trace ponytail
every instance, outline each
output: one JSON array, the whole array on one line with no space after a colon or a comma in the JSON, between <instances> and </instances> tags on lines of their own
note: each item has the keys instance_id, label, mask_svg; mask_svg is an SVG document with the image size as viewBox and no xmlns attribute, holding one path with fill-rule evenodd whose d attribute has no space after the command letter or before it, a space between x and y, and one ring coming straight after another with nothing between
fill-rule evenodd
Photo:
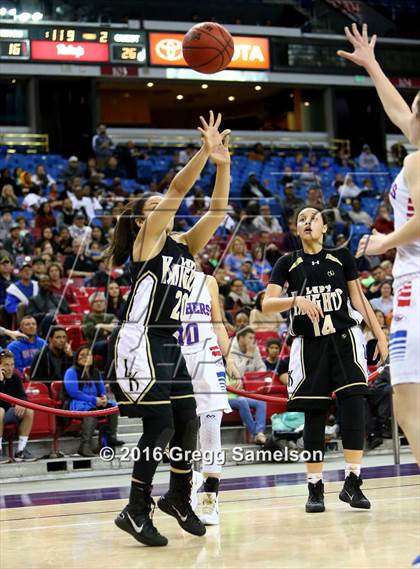
<instances>
[{"instance_id":1,"label":"ponytail","mask_svg":"<svg viewBox=\"0 0 420 569\"><path fill-rule=\"evenodd\" d=\"M105 252L105 257L112 266L122 266L132 254L133 245L140 229L140 227L135 223L135 219L142 217L144 206L146 202L150 197L160 195L154 192L147 192L138 199L130 201L124 208L118 220L114 230L112 240L109 247Z\"/></svg>"}]
</instances>

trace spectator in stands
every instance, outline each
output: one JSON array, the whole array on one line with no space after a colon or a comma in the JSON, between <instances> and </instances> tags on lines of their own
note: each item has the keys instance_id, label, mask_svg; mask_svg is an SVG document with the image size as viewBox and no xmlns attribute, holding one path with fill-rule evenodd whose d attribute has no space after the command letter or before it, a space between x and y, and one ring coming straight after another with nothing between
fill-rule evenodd
<instances>
[{"instance_id":1,"label":"spectator in stands","mask_svg":"<svg viewBox=\"0 0 420 569\"><path fill-rule=\"evenodd\" d=\"M248 155L248 159L254 161L264 161L266 158L267 154L262 144L260 143L256 143L253 148L249 153Z\"/></svg>"},{"instance_id":2,"label":"spectator in stands","mask_svg":"<svg viewBox=\"0 0 420 569\"><path fill-rule=\"evenodd\" d=\"M106 313L112 314L119 319L121 318L121 315L123 303L123 297L121 293L120 287L117 282L113 281L109 281L107 288L107 302Z\"/></svg>"},{"instance_id":3,"label":"spectator in stands","mask_svg":"<svg viewBox=\"0 0 420 569\"><path fill-rule=\"evenodd\" d=\"M14 354L15 364L15 368L22 373L26 367L30 367L34 358L46 343L44 339L37 335L37 324L35 318L29 315L24 315L21 321L19 329L27 338L21 338L10 343L8 349Z\"/></svg>"},{"instance_id":4,"label":"spectator in stands","mask_svg":"<svg viewBox=\"0 0 420 569\"><path fill-rule=\"evenodd\" d=\"M116 406L116 402L107 397L104 383L100 373L93 364L93 356L87 345L79 347L74 356L74 364L66 372L64 378L64 383L66 394L69 400L69 409L72 411L85 411L101 409ZM96 417L84 417L82 422L81 441L78 453L85 457L95 457L92 446L92 439L98 420ZM107 444L111 447L120 446L124 441L117 441L118 418L118 414L108 416L108 425L107 429L108 439Z\"/></svg>"},{"instance_id":5,"label":"spectator in stands","mask_svg":"<svg viewBox=\"0 0 420 569\"><path fill-rule=\"evenodd\" d=\"M230 310L236 308L241 308L244 306L248 306L252 304L252 300L248 293L243 281L238 278L232 280L229 294L228 295L225 302L225 309Z\"/></svg>"},{"instance_id":6,"label":"spectator in stands","mask_svg":"<svg viewBox=\"0 0 420 569\"><path fill-rule=\"evenodd\" d=\"M191 158L197 153L197 151L196 147L192 144L188 144L185 149L180 151L179 153L178 164L182 166L183 166L188 163Z\"/></svg>"},{"instance_id":7,"label":"spectator in stands","mask_svg":"<svg viewBox=\"0 0 420 569\"><path fill-rule=\"evenodd\" d=\"M259 234L259 239L257 244L261 247L263 252L262 257L268 261L272 267L281 255L280 251L277 245L271 241L271 237L270 233L262 230Z\"/></svg>"},{"instance_id":8,"label":"spectator in stands","mask_svg":"<svg viewBox=\"0 0 420 569\"><path fill-rule=\"evenodd\" d=\"M45 261L40 257L35 257L32 262L32 279L38 282L39 282L40 278L46 274L47 269Z\"/></svg>"},{"instance_id":9,"label":"spectator in stands","mask_svg":"<svg viewBox=\"0 0 420 569\"><path fill-rule=\"evenodd\" d=\"M288 220L288 229L282 242L282 250L286 252L290 252L295 251L301 248L301 241L299 237L298 238L296 219L292 218Z\"/></svg>"},{"instance_id":10,"label":"spectator in stands","mask_svg":"<svg viewBox=\"0 0 420 569\"><path fill-rule=\"evenodd\" d=\"M362 187L363 197L377 197L377 193L375 191L373 187L372 180L369 178L365 178L362 183Z\"/></svg>"},{"instance_id":11,"label":"spectator in stands","mask_svg":"<svg viewBox=\"0 0 420 569\"><path fill-rule=\"evenodd\" d=\"M47 274L50 279L50 291L55 295L61 296L63 295L68 304L77 304L77 299L75 295L73 286L69 283L64 284L63 280L64 272L63 267L58 263L54 262L49 265L47 270Z\"/></svg>"},{"instance_id":12,"label":"spectator in stands","mask_svg":"<svg viewBox=\"0 0 420 569\"><path fill-rule=\"evenodd\" d=\"M26 310L26 313L34 317L38 324L41 336L46 337L47 334L50 327L53 323L57 314L70 314L71 311L65 298L52 293L51 288L51 284L50 277L46 274L44 274L39 276L39 291L37 295L33 296L30 300Z\"/></svg>"},{"instance_id":13,"label":"spectator in stands","mask_svg":"<svg viewBox=\"0 0 420 569\"><path fill-rule=\"evenodd\" d=\"M249 313L244 310L239 310L235 315L233 320L234 326L234 331L238 332L239 331L249 326Z\"/></svg>"},{"instance_id":14,"label":"spectator in stands","mask_svg":"<svg viewBox=\"0 0 420 569\"><path fill-rule=\"evenodd\" d=\"M376 155L372 153L370 148L368 144L364 144L363 147L362 152L358 158L359 166L362 170L371 171L375 170L379 165L379 161Z\"/></svg>"},{"instance_id":15,"label":"spectator in stands","mask_svg":"<svg viewBox=\"0 0 420 569\"><path fill-rule=\"evenodd\" d=\"M61 212L57 215L57 225L60 230L64 227L69 227L73 225L74 219L76 213L73 207L72 200L68 197L63 200Z\"/></svg>"},{"instance_id":16,"label":"spectator in stands","mask_svg":"<svg viewBox=\"0 0 420 569\"><path fill-rule=\"evenodd\" d=\"M102 355L106 362L107 350L107 340L114 329L118 322L114 314L107 313L106 308L107 304L104 292L95 292L89 296L89 303L91 308L91 312L83 316L83 332L85 337L92 346L94 354Z\"/></svg>"},{"instance_id":17,"label":"spectator in stands","mask_svg":"<svg viewBox=\"0 0 420 569\"><path fill-rule=\"evenodd\" d=\"M339 173L338 172L335 176L335 178L331 184L332 187L338 192L340 187L343 185L345 180L343 174Z\"/></svg>"},{"instance_id":18,"label":"spectator in stands","mask_svg":"<svg viewBox=\"0 0 420 569\"><path fill-rule=\"evenodd\" d=\"M93 193L93 189L90 184L85 184L82 188L82 192L83 196L82 198L83 208L86 213L89 220L92 221L96 217L102 215L102 207L98 199Z\"/></svg>"},{"instance_id":19,"label":"spectator in stands","mask_svg":"<svg viewBox=\"0 0 420 569\"><path fill-rule=\"evenodd\" d=\"M99 124L97 128L97 134L93 137L92 142L92 147L97 163L99 170L103 170L105 166L107 160L112 154L113 142L111 138L107 133L107 128L105 124Z\"/></svg>"},{"instance_id":20,"label":"spectator in stands","mask_svg":"<svg viewBox=\"0 0 420 569\"><path fill-rule=\"evenodd\" d=\"M22 203L22 208L27 211L32 212L36 212L41 204L47 201L47 198L41 195L41 191L38 187L34 186L26 195Z\"/></svg>"},{"instance_id":21,"label":"spectator in stands","mask_svg":"<svg viewBox=\"0 0 420 569\"><path fill-rule=\"evenodd\" d=\"M7 168L2 168L0 171L0 191L6 184L11 184L15 190L16 181L16 177L11 175L9 169Z\"/></svg>"},{"instance_id":22,"label":"spectator in stands","mask_svg":"<svg viewBox=\"0 0 420 569\"><path fill-rule=\"evenodd\" d=\"M388 282L392 282L393 276L392 271L393 273L393 263L389 260L385 260L380 263L380 267L384 272L384 278L388 280Z\"/></svg>"},{"instance_id":23,"label":"spectator in stands","mask_svg":"<svg viewBox=\"0 0 420 569\"><path fill-rule=\"evenodd\" d=\"M256 298L255 303L255 307L251 310L250 317L250 325L254 331L272 331L276 334L279 328L280 324L284 323L285 319L281 313L275 313L263 314L262 309L262 305L263 299L265 295L265 290L259 293Z\"/></svg>"},{"instance_id":24,"label":"spectator in stands","mask_svg":"<svg viewBox=\"0 0 420 569\"><path fill-rule=\"evenodd\" d=\"M38 194L38 189L32 182L32 178L30 172L22 170L19 176L20 189L21 195L26 196L31 193Z\"/></svg>"},{"instance_id":25,"label":"spectator in stands","mask_svg":"<svg viewBox=\"0 0 420 569\"><path fill-rule=\"evenodd\" d=\"M293 171L291 167L290 166L286 166L285 168L284 166L283 176L280 181L280 184L285 187L291 183L293 188Z\"/></svg>"},{"instance_id":26,"label":"spectator in stands","mask_svg":"<svg viewBox=\"0 0 420 569\"><path fill-rule=\"evenodd\" d=\"M56 240L57 252L63 255L67 255L73 253L73 241L68 227L62 227Z\"/></svg>"},{"instance_id":27,"label":"spectator in stands","mask_svg":"<svg viewBox=\"0 0 420 569\"><path fill-rule=\"evenodd\" d=\"M307 195L307 199L305 203L306 206L315 208L317 209L325 207L322 191L318 186L311 186L308 191Z\"/></svg>"},{"instance_id":28,"label":"spectator in stands","mask_svg":"<svg viewBox=\"0 0 420 569\"><path fill-rule=\"evenodd\" d=\"M6 299L6 292L10 285L16 280L13 274L13 264L8 254L1 252L0 261L0 306L1 310L0 315L4 307Z\"/></svg>"},{"instance_id":29,"label":"spectator in stands","mask_svg":"<svg viewBox=\"0 0 420 569\"><path fill-rule=\"evenodd\" d=\"M223 265L219 265L214 271L213 275L215 278L219 287L219 292L226 297L230 290L230 286L231 280L229 275Z\"/></svg>"},{"instance_id":30,"label":"spectator in stands","mask_svg":"<svg viewBox=\"0 0 420 569\"><path fill-rule=\"evenodd\" d=\"M354 170L355 166L354 162L351 158L350 154L344 147L340 148L336 155L335 159L337 164L342 167L348 167Z\"/></svg>"},{"instance_id":31,"label":"spectator in stands","mask_svg":"<svg viewBox=\"0 0 420 569\"><path fill-rule=\"evenodd\" d=\"M105 179L126 178L126 173L123 167L119 163L118 159L114 156L110 156L106 161L106 165L103 171L104 177Z\"/></svg>"},{"instance_id":32,"label":"spectator in stands","mask_svg":"<svg viewBox=\"0 0 420 569\"><path fill-rule=\"evenodd\" d=\"M295 196L293 183L287 183L284 188L284 192L285 198L281 201L281 205L284 211L285 218L290 218L295 214L296 210L303 206L304 202L303 200Z\"/></svg>"},{"instance_id":33,"label":"spectator in stands","mask_svg":"<svg viewBox=\"0 0 420 569\"><path fill-rule=\"evenodd\" d=\"M273 196L269 190L268 190L257 180L255 172L250 172L248 178L247 182L243 185L241 191L242 205L246 207L249 200L259 199L264 197L268 198Z\"/></svg>"},{"instance_id":34,"label":"spectator in stands","mask_svg":"<svg viewBox=\"0 0 420 569\"><path fill-rule=\"evenodd\" d=\"M383 437L392 438L390 422L392 414L391 407L391 396L390 373L389 367L385 367L378 377L374 381L368 385L368 390L366 398L366 405L367 409L366 420L367 445L369 450L372 450L383 443Z\"/></svg>"},{"instance_id":35,"label":"spectator in stands","mask_svg":"<svg viewBox=\"0 0 420 569\"><path fill-rule=\"evenodd\" d=\"M350 174L346 174L343 185L339 187L340 200L350 198L354 198L360 195L362 189L355 184L353 178Z\"/></svg>"},{"instance_id":36,"label":"spectator in stands","mask_svg":"<svg viewBox=\"0 0 420 569\"><path fill-rule=\"evenodd\" d=\"M350 217L353 223L359 224L363 224L369 227L372 225L373 221L369 214L361 209L361 200L355 197L352 201L352 210L348 212Z\"/></svg>"},{"instance_id":37,"label":"spectator in stands","mask_svg":"<svg viewBox=\"0 0 420 569\"><path fill-rule=\"evenodd\" d=\"M392 282L392 279L390 280L386 277L385 272L380 265L376 265L371 268L371 276L374 280L369 285L366 295L369 300L380 297L380 289L382 285L385 281Z\"/></svg>"},{"instance_id":38,"label":"spectator in stands","mask_svg":"<svg viewBox=\"0 0 420 569\"><path fill-rule=\"evenodd\" d=\"M239 214L235 216L236 221L237 219L236 232L237 235L243 237L248 237L254 233L255 233L256 229L253 223L255 216L251 211L244 207L239 210ZM250 210L254 209L251 206Z\"/></svg>"},{"instance_id":39,"label":"spectator in stands","mask_svg":"<svg viewBox=\"0 0 420 569\"><path fill-rule=\"evenodd\" d=\"M252 258L248 252L245 241L240 237L236 237L232 242L229 247L229 251L224 260L224 266L228 273L232 276L239 274L241 268L241 264L246 260L252 260Z\"/></svg>"},{"instance_id":40,"label":"spectator in stands","mask_svg":"<svg viewBox=\"0 0 420 569\"><path fill-rule=\"evenodd\" d=\"M22 406L12 404L0 399L0 463L8 462L2 451L2 441L4 426L13 423L17 425L19 434L18 447L14 457L16 462L26 461L27 462L36 460L26 447L28 439L32 429L34 412ZM14 355L12 351L3 349L0 353L0 392L16 398L20 400L26 401L27 397L20 378L14 371L15 365Z\"/></svg>"},{"instance_id":41,"label":"spectator in stands","mask_svg":"<svg viewBox=\"0 0 420 569\"><path fill-rule=\"evenodd\" d=\"M404 160L407 155L407 151L405 147L400 143L395 143L390 147L391 158L396 167L402 167L404 163Z\"/></svg>"},{"instance_id":42,"label":"spectator in stands","mask_svg":"<svg viewBox=\"0 0 420 569\"><path fill-rule=\"evenodd\" d=\"M382 284L380 288L380 296L377 298L373 298L370 302L373 308L377 310L381 310L385 316L392 312L393 307L393 303L392 286L390 283L385 281Z\"/></svg>"},{"instance_id":43,"label":"spectator in stands","mask_svg":"<svg viewBox=\"0 0 420 569\"><path fill-rule=\"evenodd\" d=\"M274 338L267 340L266 345L267 357L263 360L267 370L271 371L275 371L279 361L279 357L281 349L281 343L279 339Z\"/></svg>"},{"instance_id":44,"label":"spectator in stands","mask_svg":"<svg viewBox=\"0 0 420 569\"><path fill-rule=\"evenodd\" d=\"M40 204L35 217L35 227L41 229L55 227L56 223L55 217L52 212L51 204L49 202L45 202Z\"/></svg>"},{"instance_id":45,"label":"spectator in stands","mask_svg":"<svg viewBox=\"0 0 420 569\"><path fill-rule=\"evenodd\" d=\"M186 199L186 204L190 211L192 216L199 216L203 215L208 211L210 204L210 198L206 195L204 191L200 189L196 189L193 196Z\"/></svg>"},{"instance_id":46,"label":"spectator in stands","mask_svg":"<svg viewBox=\"0 0 420 569\"><path fill-rule=\"evenodd\" d=\"M38 165L35 170L35 173L32 175L31 180L33 184L42 190L46 190L52 185L56 182L48 173L47 174L43 165Z\"/></svg>"},{"instance_id":47,"label":"spectator in stands","mask_svg":"<svg viewBox=\"0 0 420 569\"><path fill-rule=\"evenodd\" d=\"M29 303L30 298L31 298L37 294L39 289L38 284L35 280L32 280L32 268L30 263L26 262L19 268L19 278L16 282L12 282L6 290L5 309L8 314L12 315L16 314L20 304L23 308L23 311Z\"/></svg>"},{"instance_id":48,"label":"spectator in stands","mask_svg":"<svg viewBox=\"0 0 420 569\"><path fill-rule=\"evenodd\" d=\"M317 181L316 176L311 167L309 163L305 163L303 166L303 170L298 179L300 185L306 188L314 184L316 184Z\"/></svg>"},{"instance_id":49,"label":"spectator in stands","mask_svg":"<svg viewBox=\"0 0 420 569\"><path fill-rule=\"evenodd\" d=\"M65 373L73 362L73 353L70 345L68 342L67 334L65 328L60 325L51 327L48 339L48 344L44 345L43 349L36 355L32 362L30 374L31 380L43 382L49 386L54 381L63 381Z\"/></svg>"},{"instance_id":50,"label":"spectator in stands","mask_svg":"<svg viewBox=\"0 0 420 569\"><path fill-rule=\"evenodd\" d=\"M374 222L373 228L377 230L378 232L386 234L391 233L394 229L394 224L388 211L385 205L381 205L383 206L379 206L377 216Z\"/></svg>"},{"instance_id":51,"label":"spectator in stands","mask_svg":"<svg viewBox=\"0 0 420 569\"><path fill-rule=\"evenodd\" d=\"M72 245L72 254L66 256L63 265L66 275L71 278L76 277L91 277L95 274L97 267L93 261L87 258L85 254L86 244L81 239L74 239Z\"/></svg>"},{"instance_id":52,"label":"spectator in stands","mask_svg":"<svg viewBox=\"0 0 420 569\"><path fill-rule=\"evenodd\" d=\"M69 227L70 234L72 238L77 240L82 239L86 244L90 241L91 237L92 229L88 226L85 214L79 211L74 217L73 225Z\"/></svg>"},{"instance_id":53,"label":"spectator in stands","mask_svg":"<svg viewBox=\"0 0 420 569\"><path fill-rule=\"evenodd\" d=\"M271 207L267 204L263 204L260 208L260 215L256 216L253 222L255 228L260 231L268 231L272 233L280 233L283 231L278 219L271 215Z\"/></svg>"},{"instance_id":54,"label":"spectator in stands","mask_svg":"<svg viewBox=\"0 0 420 569\"><path fill-rule=\"evenodd\" d=\"M3 209L0 220L0 240L4 242L8 237L12 226L16 225L16 224L12 216L11 209Z\"/></svg>"},{"instance_id":55,"label":"spectator in stands","mask_svg":"<svg viewBox=\"0 0 420 569\"><path fill-rule=\"evenodd\" d=\"M10 230L9 237L4 240L4 247L10 254L15 260L17 256L27 255L31 255L33 247L32 246L31 241L27 236L21 237L20 233L20 229L19 224L15 223L11 225Z\"/></svg>"},{"instance_id":56,"label":"spectator in stands","mask_svg":"<svg viewBox=\"0 0 420 569\"><path fill-rule=\"evenodd\" d=\"M4 210L16 210L20 209L18 199L14 191L12 184L5 184L1 190L0 206L0 210L4 212Z\"/></svg>"},{"instance_id":57,"label":"spectator in stands","mask_svg":"<svg viewBox=\"0 0 420 569\"><path fill-rule=\"evenodd\" d=\"M266 421L266 402L237 396L229 393L229 401L231 408L239 411L242 420L246 426L255 443L263 445L267 441L264 434ZM247 371L266 371L265 365L262 359L255 342L255 334L251 328L246 328L238 332L238 333L231 346L231 356L242 378ZM242 381L236 381L233 386L239 389L243 389L243 385ZM255 409L255 421L252 416L251 409ZM228 380L228 384L233 382Z\"/></svg>"},{"instance_id":58,"label":"spectator in stands","mask_svg":"<svg viewBox=\"0 0 420 569\"><path fill-rule=\"evenodd\" d=\"M51 226L47 226L42 229L41 236L41 237L35 244L35 248L41 249L43 244L49 243L54 251L58 250L57 249L57 246L55 237Z\"/></svg>"},{"instance_id":59,"label":"spectator in stands","mask_svg":"<svg viewBox=\"0 0 420 569\"><path fill-rule=\"evenodd\" d=\"M272 267L270 263L264 258L264 252L263 248L260 243L254 243L251 249L252 263L252 267L253 273L258 280L262 280L263 278L267 276L271 273Z\"/></svg>"},{"instance_id":60,"label":"spectator in stands","mask_svg":"<svg viewBox=\"0 0 420 569\"><path fill-rule=\"evenodd\" d=\"M241 271L239 277L244 283L248 291L255 293L260 292L264 287L263 283L259 280L257 278L253 272L253 264L251 260L245 260L241 266Z\"/></svg>"},{"instance_id":61,"label":"spectator in stands","mask_svg":"<svg viewBox=\"0 0 420 569\"><path fill-rule=\"evenodd\" d=\"M68 160L68 166L61 171L61 180L66 183L70 182L73 178L81 178L83 175L83 170L84 170L83 166L79 161L78 157L73 155Z\"/></svg>"}]
</instances>

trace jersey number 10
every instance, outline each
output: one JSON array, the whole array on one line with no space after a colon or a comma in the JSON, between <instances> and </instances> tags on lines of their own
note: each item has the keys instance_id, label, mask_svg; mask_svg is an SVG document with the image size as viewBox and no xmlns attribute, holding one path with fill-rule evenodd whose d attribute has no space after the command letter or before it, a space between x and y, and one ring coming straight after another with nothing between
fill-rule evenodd
<instances>
[{"instance_id":1,"label":"jersey number 10","mask_svg":"<svg viewBox=\"0 0 420 569\"><path fill-rule=\"evenodd\" d=\"M336 332L336 330L332 322L331 315L326 315L323 322L322 329L320 328L320 324L318 321L314 320L312 323L314 327L314 333L316 337L323 335L328 335Z\"/></svg>"}]
</instances>

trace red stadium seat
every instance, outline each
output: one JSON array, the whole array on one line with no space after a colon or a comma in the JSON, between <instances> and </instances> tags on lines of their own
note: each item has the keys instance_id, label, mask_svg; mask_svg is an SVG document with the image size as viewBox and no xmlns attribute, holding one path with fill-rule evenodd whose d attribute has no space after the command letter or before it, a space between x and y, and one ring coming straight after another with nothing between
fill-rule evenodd
<instances>
[{"instance_id":1,"label":"red stadium seat","mask_svg":"<svg viewBox=\"0 0 420 569\"><path fill-rule=\"evenodd\" d=\"M88 297L92 294L96 292L100 292L104 293L105 292L105 288L103 287L85 287L86 293Z\"/></svg>"},{"instance_id":2,"label":"red stadium seat","mask_svg":"<svg viewBox=\"0 0 420 569\"><path fill-rule=\"evenodd\" d=\"M81 313L75 313L73 314L69 314L63 315L65 314L57 315L56 318L57 324L64 326L67 326L82 325L83 319L83 314Z\"/></svg>"},{"instance_id":3,"label":"red stadium seat","mask_svg":"<svg viewBox=\"0 0 420 569\"><path fill-rule=\"evenodd\" d=\"M131 288L130 286L121 286L120 288L120 292L122 296L123 296L129 292Z\"/></svg>"},{"instance_id":4,"label":"red stadium seat","mask_svg":"<svg viewBox=\"0 0 420 569\"><path fill-rule=\"evenodd\" d=\"M32 429L30 434L30 438L34 438L54 436L56 431L56 416L50 413L39 411L34 411L34 419ZM56 407L54 400L49 395L48 387L44 384L39 382L30 382L25 389L27 395L28 401L49 407Z\"/></svg>"},{"instance_id":5,"label":"red stadium seat","mask_svg":"<svg viewBox=\"0 0 420 569\"><path fill-rule=\"evenodd\" d=\"M74 325L72 326L66 326L67 337L73 351L76 351L80 346L86 342L85 337L84 339L83 331L80 325Z\"/></svg>"},{"instance_id":6,"label":"red stadium seat","mask_svg":"<svg viewBox=\"0 0 420 569\"><path fill-rule=\"evenodd\" d=\"M244 374L243 381L245 390L255 393L259 391L260 388L274 383L279 384L278 377L274 372L270 371L262 371L260 372L247 372Z\"/></svg>"},{"instance_id":7,"label":"red stadium seat","mask_svg":"<svg viewBox=\"0 0 420 569\"><path fill-rule=\"evenodd\" d=\"M257 344L263 343L265 344L268 340L273 339L279 340L280 339L276 331L256 331L255 334Z\"/></svg>"}]
</instances>

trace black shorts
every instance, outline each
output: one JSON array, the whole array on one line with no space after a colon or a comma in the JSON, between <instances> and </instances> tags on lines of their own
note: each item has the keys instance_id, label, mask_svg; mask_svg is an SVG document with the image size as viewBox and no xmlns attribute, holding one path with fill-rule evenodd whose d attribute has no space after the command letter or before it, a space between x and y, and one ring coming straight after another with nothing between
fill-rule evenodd
<instances>
[{"instance_id":1,"label":"black shorts","mask_svg":"<svg viewBox=\"0 0 420 569\"><path fill-rule=\"evenodd\" d=\"M115 380L113 387L120 410L121 415L132 417L141 417L150 416L157 411L176 402L184 408L196 409L196 404L191 379L179 346L175 338L169 335L160 335L149 332L139 332L138 327L124 325L120 328L114 347L114 364Z\"/></svg>"},{"instance_id":2,"label":"black shorts","mask_svg":"<svg viewBox=\"0 0 420 569\"><path fill-rule=\"evenodd\" d=\"M334 392L339 399L353 395L367 393L367 368L365 343L362 331L359 327L353 327L330 335L316 338L298 337L294 339L291 350L289 368L288 394L289 394L288 410L295 411L303 411L311 409L328 409Z\"/></svg>"}]
</instances>

